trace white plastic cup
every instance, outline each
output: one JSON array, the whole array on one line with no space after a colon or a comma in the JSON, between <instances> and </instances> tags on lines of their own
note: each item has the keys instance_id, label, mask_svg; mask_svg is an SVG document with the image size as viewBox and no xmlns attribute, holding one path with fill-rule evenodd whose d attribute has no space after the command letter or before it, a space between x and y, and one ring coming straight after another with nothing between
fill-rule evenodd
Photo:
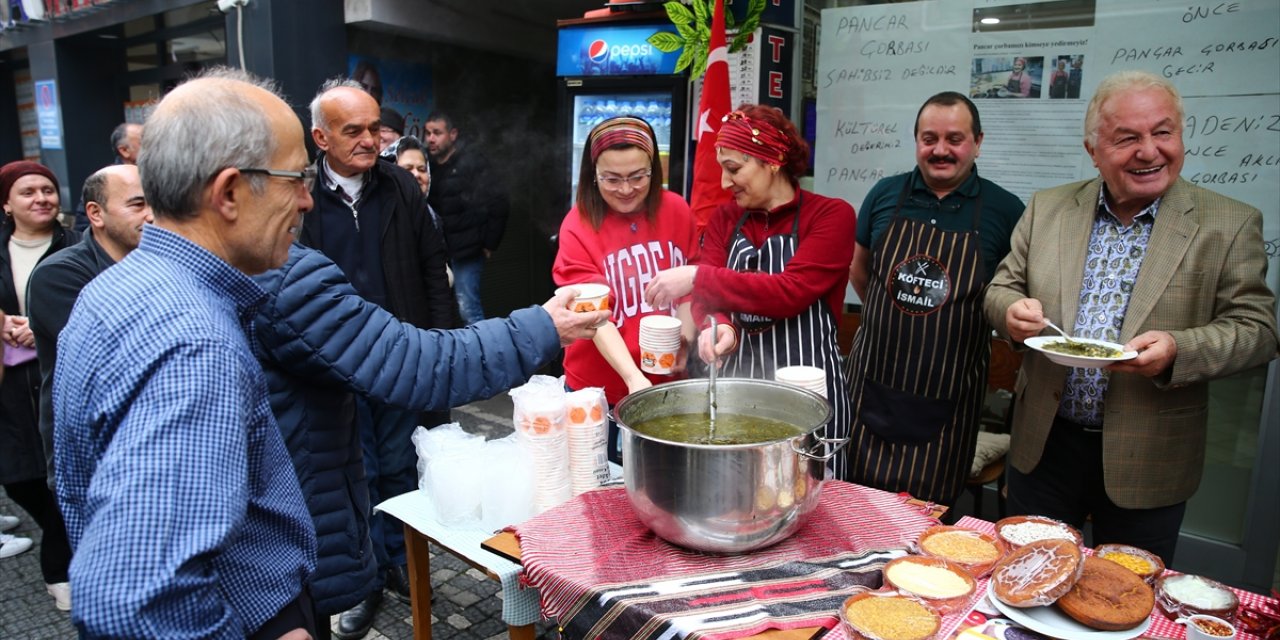
<instances>
[{"instance_id":1,"label":"white plastic cup","mask_svg":"<svg viewBox=\"0 0 1280 640\"><path fill-rule=\"evenodd\" d=\"M566 291L573 291L575 296L568 308L576 312L591 312L611 309L610 290L607 285L596 283L582 283L560 287L555 292L557 296ZM597 328L604 325L607 319L592 326Z\"/></svg>"}]
</instances>

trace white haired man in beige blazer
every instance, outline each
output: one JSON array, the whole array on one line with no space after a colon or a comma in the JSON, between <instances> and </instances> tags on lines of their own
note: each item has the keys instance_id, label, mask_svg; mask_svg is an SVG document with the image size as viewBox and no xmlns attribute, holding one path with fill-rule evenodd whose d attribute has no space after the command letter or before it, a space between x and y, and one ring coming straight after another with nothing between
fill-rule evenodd
<instances>
[{"instance_id":1,"label":"white haired man in beige blazer","mask_svg":"<svg viewBox=\"0 0 1280 640\"><path fill-rule=\"evenodd\" d=\"M1278 355L1274 295L1264 281L1267 265L1259 210L1180 179L1184 156L1182 98L1166 79L1146 72L1122 71L1103 79L1090 103L1085 122L1085 144L1100 177L1034 193L987 294L983 309L997 331L1017 344L1042 332L1048 317L1074 335L1110 340L1138 352L1137 358L1096 370L1059 367L1037 352L1026 353L1017 382L1008 483L1009 512L1048 515L1080 527L1092 515L1094 543L1121 542L1149 549L1171 563L1188 497L1199 487L1204 459L1209 381L1265 363Z\"/></svg>"}]
</instances>

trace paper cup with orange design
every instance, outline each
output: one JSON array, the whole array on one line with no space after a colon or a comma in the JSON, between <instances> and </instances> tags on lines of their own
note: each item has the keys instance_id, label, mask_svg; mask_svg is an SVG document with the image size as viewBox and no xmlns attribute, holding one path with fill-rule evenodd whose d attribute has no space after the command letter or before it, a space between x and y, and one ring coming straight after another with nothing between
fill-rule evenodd
<instances>
[{"instance_id":1,"label":"paper cup with orange design","mask_svg":"<svg viewBox=\"0 0 1280 640\"><path fill-rule=\"evenodd\" d=\"M640 367L643 372L659 375L667 375L673 372L682 345L681 322L678 318L661 314L645 316L640 319L638 342L640 350Z\"/></svg>"},{"instance_id":2,"label":"paper cup with orange design","mask_svg":"<svg viewBox=\"0 0 1280 640\"><path fill-rule=\"evenodd\" d=\"M582 283L560 287L556 291L556 296L568 290L575 296L568 308L577 313L610 310L610 290L607 285L596 283ZM594 325L597 328L603 325L607 320Z\"/></svg>"}]
</instances>

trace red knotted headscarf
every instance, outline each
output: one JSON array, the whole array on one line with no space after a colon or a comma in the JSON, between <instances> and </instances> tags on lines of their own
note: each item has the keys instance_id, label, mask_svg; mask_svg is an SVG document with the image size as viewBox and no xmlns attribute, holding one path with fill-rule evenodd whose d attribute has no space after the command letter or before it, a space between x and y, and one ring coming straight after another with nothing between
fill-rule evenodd
<instances>
[{"instance_id":1,"label":"red knotted headscarf","mask_svg":"<svg viewBox=\"0 0 1280 640\"><path fill-rule=\"evenodd\" d=\"M768 164L782 166L787 163L787 154L791 147L790 139L770 123L751 118L741 111L733 111L725 116L717 138L717 146L738 151L758 159Z\"/></svg>"}]
</instances>

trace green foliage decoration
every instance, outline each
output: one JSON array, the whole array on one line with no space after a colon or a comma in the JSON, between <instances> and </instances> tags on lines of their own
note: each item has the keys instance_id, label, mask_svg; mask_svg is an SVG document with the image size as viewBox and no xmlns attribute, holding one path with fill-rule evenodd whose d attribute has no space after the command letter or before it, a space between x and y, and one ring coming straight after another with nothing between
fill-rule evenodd
<instances>
[{"instance_id":1,"label":"green foliage decoration","mask_svg":"<svg viewBox=\"0 0 1280 640\"><path fill-rule=\"evenodd\" d=\"M674 0L663 5L668 16L678 33L656 32L647 38L648 43L666 54L683 49L677 61L675 71L678 73L691 68L691 76L696 79L705 72L709 53L711 24L715 0L689 0L685 2ZM759 25L761 16L766 6L766 0L749 0L748 11L741 25L736 25L733 14L725 10L726 33L736 33L728 45L729 52L737 52L744 48Z\"/></svg>"}]
</instances>

